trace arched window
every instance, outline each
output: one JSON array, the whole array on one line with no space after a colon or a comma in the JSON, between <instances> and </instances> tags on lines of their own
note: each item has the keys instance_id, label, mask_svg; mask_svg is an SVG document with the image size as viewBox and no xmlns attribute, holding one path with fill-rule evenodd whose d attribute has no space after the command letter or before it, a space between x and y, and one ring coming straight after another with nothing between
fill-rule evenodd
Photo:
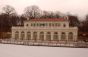
<instances>
[{"instance_id":1,"label":"arched window","mask_svg":"<svg viewBox=\"0 0 88 57\"><path fill-rule=\"evenodd\" d=\"M65 32L62 32L61 35L61 39L62 41L66 40L66 36Z\"/></svg>"},{"instance_id":2,"label":"arched window","mask_svg":"<svg viewBox=\"0 0 88 57\"><path fill-rule=\"evenodd\" d=\"M31 39L36 41L37 39L37 32L33 32L33 39Z\"/></svg>"},{"instance_id":3,"label":"arched window","mask_svg":"<svg viewBox=\"0 0 88 57\"><path fill-rule=\"evenodd\" d=\"M56 41L58 41L58 32L54 32L53 40Z\"/></svg>"},{"instance_id":4,"label":"arched window","mask_svg":"<svg viewBox=\"0 0 88 57\"><path fill-rule=\"evenodd\" d=\"M39 39L39 40L44 41L44 32L40 32L39 36L40 34Z\"/></svg>"},{"instance_id":5,"label":"arched window","mask_svg":"<svg viewBox=\"0 0 88 57\"><path fill-rule=\"evenodd\" d=\"M22 41L25 37L25 34L22 30L21 35L21 39Z\"/></svg>"},{"instance_id":6,"label":"arched window","mask_svg":"<svg viewBox=\"0 0 88 57\"><path fill-rule=\"evenodd\" d=\"M52 33L48 32L46 34L46 41L50 41L51 39L51 34Z\"/></svg>"},{"instance_id":7,"label":"arched window","mask_svg":"<svg viewBox=\"0 0 88 57\"><path fill-rule=\"evenodd\" d=\"M68 40L71 41L73 40L73 33L71 32L69 32L68 36Z\"/></svg>"},{"instance_id":8,"label":"arched window","mask_svg":"<svg viewBox=\"0 0 88 57\"><path fill-rule=\"evenodd\" d=\"M17 30L15 33L15 40L19 39L19 32Z\"/></svg>"},{"instance_id":9,"label":"arched window","mask_svg":"<svg viewBox=\"0 0 88 57\"><path fill-rule=\"evenodd\" d=\"M27 32L27 40L31 40L31 32Z\"/></svg>"}]
</instances>

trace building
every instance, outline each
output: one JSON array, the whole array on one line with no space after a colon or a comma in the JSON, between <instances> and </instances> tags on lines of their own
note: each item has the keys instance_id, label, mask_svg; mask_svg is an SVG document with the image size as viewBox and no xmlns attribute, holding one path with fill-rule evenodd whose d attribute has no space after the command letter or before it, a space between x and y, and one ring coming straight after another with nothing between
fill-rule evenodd
<instances>
[{"instance_id":1,"label":"building","mask_svg":"<svg viewBox=\"0 0 88 57\"><path fill-rule=\"evenodd\" d=\"M24 26L13 26L12 29L12 39L17 40L25 41L23 40L32 41L36 41L36 42L40 41L44 42L49 41L77 41L78 32L78 28L76 27L70 27L69 25L69 21L68 20L63 18L58 18L60 19L32 19L24 21Z\"/></svg>"}]
</instances>

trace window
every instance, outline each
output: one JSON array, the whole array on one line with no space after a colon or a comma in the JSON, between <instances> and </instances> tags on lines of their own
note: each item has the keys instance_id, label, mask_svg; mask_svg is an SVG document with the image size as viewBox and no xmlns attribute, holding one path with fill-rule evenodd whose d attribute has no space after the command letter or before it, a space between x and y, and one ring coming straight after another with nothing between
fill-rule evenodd
<instances>
[{"instance_id":1,"label":"window","mask_svg":"<svg viewBox=\"0 0 88 57\"><path fill-rule=\"evenodd\" d=\"M35 27L37 25L34 23L30 23L32 24L30 25Z\"/></svg>"},{"instance_id":2,"label":"window","mask_svg":"<svg viewBox=\"0 0 88 57\"><path fill-rule=\"evenodd\" d=\"M49 23L50 28L51 27L51 23Z\"/></svg>"},{"instance_id":3,"label":"window","mask_svg":"<svg viewBox=\"0 0 88 57\"><path fill-rule=\"evenodd\" d=\"M71 32L69 32L68 36L68 40L71 41L73 40L73 33Z\"/></svg>"},{"instance_id":4,"label":"window","mask_svg":"<svg viewBox=\"0 0 88 57\"><path fill-rule=\"evenodd\" d=\"M28 24L25 25L28 26Z\"/></svg>"},{"instance_id":5,"label":"window","mask_svg":"<svg viewBox=\"0 0 88 57\"><path fill-rule=\"evenodd\" d=\"M33 39L31 39L36 41L37 39L37 32L33 32Z\"/></svg>"},{"instance_id":6,"label":"window","mask_svg":"<svg viewBox=\"0 0 88 57\"><path fill-rule=\"evenodd\" d=\"M66 24L64 24L63 27L66 27Z\"/></svg>"},{"instance_id":7,"label":"window","mask_svg":"<svg viewBox=\"0 0 88 57\"><path fill-rule=\"evenodd\" d=\"M61 38L62 42L64 40L66 40L66 35L63 31L61 34Z\"/></svg>"},{"instance_id":8,"label":"window","mask_svg":"<svg viewBox=\"0 0 88 57\"><path fill-rule=\"evenodd\" d=\"M47 22L46 24L45 22L45 26L48 26Z\"/></svg>"},{"instance_id":9,"label":"window","mask_svg":"<svg viewBox=\"0 0 88 57\"><path fill-rule=\"evenodd\" d=\"M39 23L36 23L36 26L39 26Z\"/></svg>"},{"instance_id":10,"label":"window","mask_svg":"<svg viewBox=\"0 0 88 57\"><path fill-rule=\"evenodd\" d=\"M60 23L58 23L58 28L60 25Z\"/></svg>"},{"instance_id":11,"label":"window","mask_svg":"<svg viewBox=\"0 0 88 57\"><path fill-rule=\"evenodd\" d=\"M22 30L21 35L21 39L22 41L25 37L25 34Z\"/></svg>"},{"instance_id":12,"label":"window","mask_svg":"<svg viewBox=\"0 0 88 57\"><path fill-rule=\"evenodd\" d=\"M46 34L46 41L50 41L51 39L51 34L52 33L48 32Z\"/></svg>"},{"instance_id":13,"label":"window","mask_svg":"<svg viewBox=\"0 0 88 57\"><path fill-rule=\"evenodd\" d=\"M52 27L55 26L54 22L53 24L52 22Z\"/></svg>"},{"instance_id":14,"label":"window","mask_svg":"<svg viewBox=\"0 0 88 57\"><path fill-rule=\"evenodd\" d=\"M42 26L45 26L44 22L43 24L42 22Z\"/></svg>"},{"instance_id":15,"label":"window","mask_svg":"<svg viewBox=\"0 0 88 57\"><path fill-rule=\"evenodd\" d=\"M58 32L54 32L53 40L56 41L58 41Z\"/></svg>"},{"instance_id":16,"label":"window","mask_svg":"<svg viewBox=\"0 0 88 57\"><path fill-rule=\"evenodd\" d=\"M58 25L58 23L55 23L56 28Z\"/></svg>"},{"instance_id":17,"label":"window","mask_svg":"<svg viewBox=\"0 0 88 57\"><path fill-rule=\"evenodd\" d=\"M32 22L31 25L32 26L33 26Z\"/></svg>"},{"instance_id":18,"label":"window","mask_svg":"<svg viewBox=\"0 0 88 57\"><path fill-rule=\"evenodd\" d=\"M36 25L34 22L33 24L34 28Z\"/></svg>"},{"instance_id":19,"label":"window","mask_svg":"<svg viewBox=\"0 0 88 57\"><path fill-rule=\"evenodd\" d=\"M43 26L42 27L46 26L45 23L39 23L39 26Z\"/></svg>"},{"instance_id":20,"label":"window","mask_svg":"<svg viewBox=\"0 0 88 57\"><path fill-rule=\"evenodd\" d=\"M31 40L31 32L27 32L27 40Z\"/></svg>"},{"instance_id":21,"label":"window","mask_svg":"<svg viewBox=\"0 0 88 57\"><path fill-rule=\"evenodd\" d=\"M15 33L15 39L16 41L19 37L19 32L17 30Z\"/></svg>"},{"instance_id":22,"label":"window","mask_svg":"<svg viewBox=\"0 0 88 57\"><path fill-rule=\"evenodd\" d=\"M39 36L40 34L39 39L39 40L44 41L44 32L40 32Z\"/></svg>"}]
</instances>

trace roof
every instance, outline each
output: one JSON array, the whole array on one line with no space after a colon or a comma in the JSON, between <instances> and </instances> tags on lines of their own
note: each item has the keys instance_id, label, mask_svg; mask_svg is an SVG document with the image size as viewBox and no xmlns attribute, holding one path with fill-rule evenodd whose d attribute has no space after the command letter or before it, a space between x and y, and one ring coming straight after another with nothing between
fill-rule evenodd
<instances>
[{"instance_id":1,"label":"roof","mask_svg":"<svg viewBox=\"0 0 88 57\"><path fill-rule=\"evenodd\" d=\"M56 18L52 19L30 19L30 21L67 21L67 19L60 18L54 19Z\"/></svg>"}]
</instances>

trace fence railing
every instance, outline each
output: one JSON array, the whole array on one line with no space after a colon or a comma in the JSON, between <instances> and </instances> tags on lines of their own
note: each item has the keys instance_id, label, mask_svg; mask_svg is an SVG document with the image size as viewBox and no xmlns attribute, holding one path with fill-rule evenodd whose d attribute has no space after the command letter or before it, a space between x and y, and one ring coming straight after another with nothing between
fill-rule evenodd
<instances>
[{"instance_id":1,"label":"fence railing","mask_svg":"<svg viewBox=\"0 0 88 57\"><path fill-rule=\"evenodd\" d=\"M78 41L75 42L71 41L73 42L69 41L71 42L67 41L36 41L30 40L32 41L25 40L21 41L23 40L18 40L4 39L5 40L0 39L0 43L7 44L11 44L22 45L35 46L45 46L58 47L68 47L81 48L88 48L88 42Z\"/></svg>"}]
</instances>

